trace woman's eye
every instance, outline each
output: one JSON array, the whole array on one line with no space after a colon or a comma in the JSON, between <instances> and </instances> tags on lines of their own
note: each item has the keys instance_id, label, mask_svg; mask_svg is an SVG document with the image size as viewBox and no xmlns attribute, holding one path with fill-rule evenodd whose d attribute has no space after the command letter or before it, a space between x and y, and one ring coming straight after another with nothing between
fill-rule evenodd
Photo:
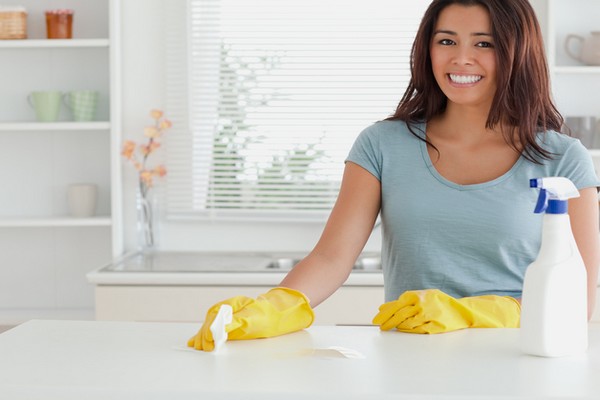
<instances>
[{"instance_id":1,"label":"woman's eye","mask_svg":"<svg viewBox=\"0 0 600 400\"><path fill-rule=\"evenodd\" d=\"M488 42L480 42L476 44L478 45L476 46L486 48L492 48L494 47L492 43Z\"/></svg>"},{"instance_id":2,"label":"woman's eye","mask_svg":"<svg viewBox=\"0 0 600 400\"><path fill-rule=\"evenodd\" d=\"M442 45L449 46L454 44L454 41L450 39L440 39L438 43Z\"/></svg>"}]
</instances>

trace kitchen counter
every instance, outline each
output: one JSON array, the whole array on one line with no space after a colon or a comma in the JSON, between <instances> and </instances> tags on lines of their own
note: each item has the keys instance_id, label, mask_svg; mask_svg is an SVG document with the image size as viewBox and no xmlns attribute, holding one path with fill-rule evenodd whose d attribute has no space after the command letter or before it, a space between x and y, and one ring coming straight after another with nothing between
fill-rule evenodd
<instances>
[{"instance_id":1,"label":"kitchen counter","mask_svg":"<svg viewBox=\"0 0 600 400\"><path fill-rule=\"evenodd\" d=\"M130 254L115 262L97 269L87 274L88 281L96 285L226 285L230 286L241 285L254 286L258 285L273 286L279 284L294 264L305 255L293 253L231 253L158 252L144 254L140 253ZM366 261L378 260L379 255L366 253L360 258L345 284L349 286L383 286L383 276L380 264L373 267L366 267Z\"/></svg>"},{"instance_id":2,"label":"kitchen counter","mask_svg":"<svg viewBox=\"0 0 600 400\"><path fill-rule=\"evenodd\" d=\"M296 262L302 258L303 254L289 253L183 252L162 252L129 254L113 263L90 272L87 276L89 282L95 285L96 320L105 320L176 322L195 322L201 320L209 307L224 299L240 295L254 297L278 285ZM360 257L349 277L342 287L316 310L316 324L369 324L384 300L383 277L378 254L364 253Z\"/></svg>"},{"instance_id":3,"label":"kitchen counter","mask_svg":"<svg viewBox=\"0 0 600 400\"><path fill-rule=\"evenodd\" d=\"M600 324L590 324L590 349L581 356L551 359L522 355L518 348L518 329L472 329L438 335L420 335L381 331L376 327L352 327L314 326L306 330L270 339L227 342L218 353L196 352L185 347L185 341L198 330L199 324L32 320L0 335L0 397L13 400L28 399L68 400L121 399L135 400L224 399L357 399L515 399L548 398L596 399L600 396ZM348 349L355 351L353 358L346 357ZM334 350L332 346L342 347L344 351Z\"/></svg>"}]
</instances>

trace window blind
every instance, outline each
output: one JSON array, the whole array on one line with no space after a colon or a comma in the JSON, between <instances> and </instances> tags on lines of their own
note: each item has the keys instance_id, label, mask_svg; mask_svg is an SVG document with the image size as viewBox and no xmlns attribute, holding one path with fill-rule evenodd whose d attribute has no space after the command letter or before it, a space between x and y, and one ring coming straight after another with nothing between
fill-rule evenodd
<instances>
[{"instance_id":1,"label":"window blind","mask_svg":"<svg viewBox=\"0 0 600 400\"><path fill-rule=\"evenodd\" d=\"M328 214L337 196L346 156L357 135L367 126L390 115L394 110L408 83L410 50L418 24L429 1L370 0L366 1L313 0L188 0L186 2L169 2L167 16L167 110L175 125L166 140L168 170L167 185L167 215L173 217L208 216L218 218L323 218Z\"/></svg>"}]
</instances>

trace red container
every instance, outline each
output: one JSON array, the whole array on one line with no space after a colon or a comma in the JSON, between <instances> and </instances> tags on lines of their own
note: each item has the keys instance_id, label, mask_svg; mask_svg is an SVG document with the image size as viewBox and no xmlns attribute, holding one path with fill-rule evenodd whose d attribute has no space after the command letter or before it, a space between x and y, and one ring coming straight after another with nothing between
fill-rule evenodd
<instances>
[{"instance_id":1,"label":"red container","mask_svg":"<svg viewBox=\"0 0 600 400\"><path fill-rule=\"evenodd\" d=\"M72 39L72 24L74 11L67 9L60 9L58 10L49 10L45 12L47 31L47 39Z\"/></svg>"}]
</instances>

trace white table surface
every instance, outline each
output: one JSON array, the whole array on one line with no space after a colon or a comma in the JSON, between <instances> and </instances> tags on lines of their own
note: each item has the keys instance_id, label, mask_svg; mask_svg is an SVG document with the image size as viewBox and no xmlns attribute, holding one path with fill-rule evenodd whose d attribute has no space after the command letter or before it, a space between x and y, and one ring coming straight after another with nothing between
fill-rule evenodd
<instances>
[{"instance_id":1,"label":"white table surface","mask_svg":"<svg viewBox=\"0 0 600 400\"><path fill-rule=\"evenodd\" d=\"M420 335L380 331L375 327L314 326L304 331L270 339L228 342L217 354L188 350L184 343L199 328L197 324L34 320L0 334L0 399L91 399L268 399L317 399L321 398L366 399L507 399L554 398L600 399L600 324L590 323L590 348L586 354L574 357L551 359L522 355L518 348L518 329L472 329L438 335ZM346 358L329 349L332 345L358 350L365 358Z\"/></svg>"}]
</instances>

